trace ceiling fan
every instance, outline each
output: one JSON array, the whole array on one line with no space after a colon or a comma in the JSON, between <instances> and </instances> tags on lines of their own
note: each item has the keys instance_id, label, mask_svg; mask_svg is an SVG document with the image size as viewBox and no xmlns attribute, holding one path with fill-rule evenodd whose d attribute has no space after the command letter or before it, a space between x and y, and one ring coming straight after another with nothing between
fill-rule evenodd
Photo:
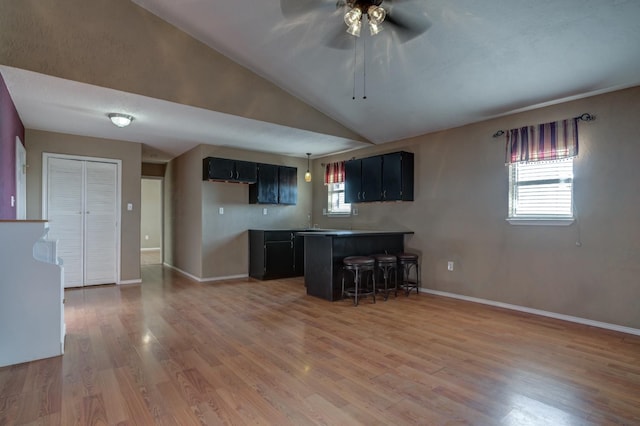
<instances>
[{"instance_id":1,"label":"ceiling fan","mask_svg":"<svg viewBox=\"0 0 640 426\"><path fill-rule=\"evenodd\" d=\"M330 47L339 48L347 48L353 45L346 42L351 36L360 37L362 25L365 16L371 36L375 35L386 28L398 36L401 42L405 42L414 38L428 30L431 24L424 11L411 6L412 0L338 0L336 4L333 0L280 0L281 9L284 16L288 18L299 17L310 12L326 10L327 14L334 7L342 17L346 28L341 24L339 33L335 34L327 43Z\"/></svg>"}]
</instances>

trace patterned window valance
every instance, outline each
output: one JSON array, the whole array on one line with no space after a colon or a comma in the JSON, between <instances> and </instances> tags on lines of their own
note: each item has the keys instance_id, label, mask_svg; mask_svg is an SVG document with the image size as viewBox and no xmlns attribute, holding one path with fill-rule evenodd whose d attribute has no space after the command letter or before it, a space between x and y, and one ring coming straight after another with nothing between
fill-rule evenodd
<instances>
[{"instance_id":1,"label":"patterned window valance","mask_svg":"<svg viewBox=\"0 0 640 426\"><path fill-rule=\"evenodd\" d=\"M555 160L578 156L578 120L582 119L578 117L570 119L513 129L506 131L506 146L505 163L531 162Z\"/></svg>"},{"instance_id":2,"label":"patterned window valance","mask_svg":"<svg viewBox=\"0 0 640 426\"><path fill-rule=\"evenodd\" d=\"M340 162L330 163L326 165L324 183L326 184L339 183L344 182L345 178L345 161Z\"/></svg>"}]
</instances>

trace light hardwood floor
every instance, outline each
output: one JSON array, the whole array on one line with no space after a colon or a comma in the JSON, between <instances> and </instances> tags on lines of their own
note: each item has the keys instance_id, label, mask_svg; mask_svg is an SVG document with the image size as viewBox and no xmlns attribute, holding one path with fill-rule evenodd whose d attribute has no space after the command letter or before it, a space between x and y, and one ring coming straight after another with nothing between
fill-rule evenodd
<instances>
[{"instance_id":1,"label":"light hardwood floor","mask_svg":"<svg viewBox=\"0 0 640 426\"><path fill-rule=\"evenodd\" d=\"M302 278L268 281L242 280L199 284L161 266L143 266L143 284L66 290L66 355L0 369L0 425L27 424L57 425L248 424L295 425L318 424L416 424L538 425L640 424L640 337L424 294L363 304L355 308L347 302L328 302L305 295Z\"/></svg>"}]
</instances>

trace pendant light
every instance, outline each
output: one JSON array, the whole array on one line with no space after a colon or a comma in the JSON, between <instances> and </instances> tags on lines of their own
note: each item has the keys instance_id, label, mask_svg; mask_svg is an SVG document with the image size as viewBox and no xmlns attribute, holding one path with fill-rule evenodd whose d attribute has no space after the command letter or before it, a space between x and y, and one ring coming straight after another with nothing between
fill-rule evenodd
<instances>
[{"instance_id":1,"label":"pendant light","mask_svg":"<svg viewBox=\"0 0 640 426\"><path fill-rule=\"evenodd\" d=\"M307 153L308 165L307 170L304 176L305 183L306 182L311 182L312 178L310 171L310 166L309 168L310 162L310 153Z\"/></svg>"}]
</instances>

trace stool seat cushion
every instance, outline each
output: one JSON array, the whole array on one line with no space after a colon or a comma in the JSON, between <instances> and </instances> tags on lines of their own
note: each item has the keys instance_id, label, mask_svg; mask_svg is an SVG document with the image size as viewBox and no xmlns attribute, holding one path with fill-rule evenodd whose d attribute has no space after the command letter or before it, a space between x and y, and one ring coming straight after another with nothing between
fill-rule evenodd
<instances>
[{"instance_id":1,"label":"stool seat cushion","mask_svg":"<svg viewBox=\"0 0 640 426\"><path fill-rule=\"evenodd\" d=\"M399 261L417 261L418 257L418 255L413 253L398 253L396 256Z\"/></svg>"},{"instance_id":2,"label":"stool seat cushion","mask_svg":"<svg viewBox=\"0 0 640 426\"><path fill-rule=\"evenodd\" d=\"M378 262L396 262L397 258L395 255L383 254L375 254L370 257L372 257Z\"/></svg>"},{"instance_id":3,"label":"stool seat cushion","mask_svg":"<svg viewBox=\"0 0 640 426\"><path fill-rule=\"evenodd\" d=\"M373 258L366 256L350 256L343 259L343 263L348 266L361 265L361 266L374 265L375 261Z\"/></svg>"}]
</instances>

